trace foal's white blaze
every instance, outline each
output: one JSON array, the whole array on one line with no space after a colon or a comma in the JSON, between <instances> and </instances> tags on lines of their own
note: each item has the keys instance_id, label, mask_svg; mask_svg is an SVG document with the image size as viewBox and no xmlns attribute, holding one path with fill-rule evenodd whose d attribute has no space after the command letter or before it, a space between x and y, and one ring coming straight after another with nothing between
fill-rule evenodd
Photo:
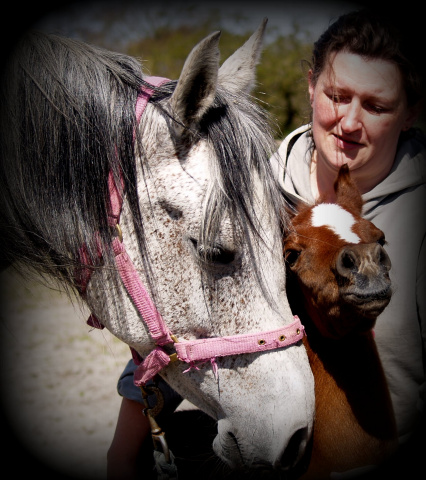
<instances>
[{"instance_id":1,"label":"foal's white blaze","mask_svg":"<svg viewBox=\"0 0 426 480\"><path fill-rule=\"evenodd\" d=\"M320 204L313 208L311 220L312 226L316 227L325 226L329 228L344 240L350 243L359 243L361 240L359 236L352 231L352 227L355 223L355 220L352 214L337 204L328 204Z\"/></svg>"}]
</instances>

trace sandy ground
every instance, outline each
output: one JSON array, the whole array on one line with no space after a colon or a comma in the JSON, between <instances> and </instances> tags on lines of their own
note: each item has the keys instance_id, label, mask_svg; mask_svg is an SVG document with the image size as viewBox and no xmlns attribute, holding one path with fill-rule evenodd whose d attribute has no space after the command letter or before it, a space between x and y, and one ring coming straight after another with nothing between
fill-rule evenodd
<instances>
[{"instance_id":1,"label":"sandy ground","mask_svg":"<svg viewBox=\"0 0 426 480\"><path fill-rule=\"evenodd\" d=\"M21 458L21 469L29 460L28 452L34 454L43 464L57 470L57 478L61 478L61 474L75 478L106 478L106 453L112 438L121 400L116 391L116 383L119 375L130 356L129 348L106 331L94 330L86 325L87 312L82 311L78 305L73 305L66 296L34 282L24 281L11 271L7 270L0 275L0 283L2 290L2 312L0 318L1 357L0 368L2 409L25 453Z\"/></svg>"},{"instance_id":2,"label":"sandy ground","mask_svg":"<svg viewBox=\"0 0 426 480\"><path fill-rule=\"evenodd\" d=\"M34 477L41 471L44 479L106 479L106 454L112 439L121 400L116 391L116 382L130 355L128 347L105 330L93 330L86 324L87 314L77 303L73 304L66 296L33 281L24 281L9 269L0 274L1 309L0 320L0 402L1 412L0 425L1 457L3 465L12 465L14 478ZM182 437L183 427L188 436L186 449L181 454L183 459L193 457L194 424L199 426L201 434L211 444L211 421L204 426L205 421L189 402L184 402L179 421L166 432L173 451L185 443ZM389 466L385 477L372 477L367 480L406 478L407 466L411 465L409 479L424 479L424 438L422 433L420 443L411 442L403 456Z\"/></svg>"},{"instance_id":3,"label":"sandy ground","mask_svg":"<svg viewBox=\"0 0 426 480\"><path fill-rule=\"evenodd\" d=\"M93 329L87 325L88 311L76 301L72 301L64 294L33 280L24 280L10 268L0 273L0 297L2 306L0 317L0 403L1 412L0 441L6 440L7 449L2 442L1 458L7 461L9 456L14 458L15 469L14 478L20 478L40 472L45 478L66 479L84 479L97 480L106 478L106 454L113 437L121 400L116 390L117 379L131 356L128 346L117 339L106 330ZM185 400L178 409L181 413L195 412L195 407Z\"/></svg>"}]
</instances>

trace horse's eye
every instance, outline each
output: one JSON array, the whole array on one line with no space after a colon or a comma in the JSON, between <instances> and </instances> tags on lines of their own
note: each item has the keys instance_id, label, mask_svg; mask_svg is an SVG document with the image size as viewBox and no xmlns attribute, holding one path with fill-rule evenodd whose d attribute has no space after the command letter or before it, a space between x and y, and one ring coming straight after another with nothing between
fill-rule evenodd
<instances>
[{"instance_id":1,"label":"horse's eye","mask_svg":"<svg viewBox=\"0 0 426 480\"><path fill-rule=\"evenodd\" d=\"M235 252L225 248L219 243L211 245L207 245L199 244L194 238L190 238L191 241L196 251L198 258L206 262L225 265L232 263L235 258Z\"/></svg>"},{"instance_id":2,"label":"horse's eye","mask_svg":"<svg viewBox=\"0 0 426 480\"><path fill-rule=\"evenodd\" d=\"M234 260L235 256L234 252L232 252L218 245L216 245L209 247L204 246L200 245L198 249L198 253L200 257L212 263L227 264L231 263Z\"/></svg>"},{"instance_id":3,"label":"horse's eye","mask_svg":"<svg viewBox=\"0 0 426 480\"><path fill-rule=\"evenodd\" d=\"M294 265L298 259L302 251L289 249L290 250L286 250L285 255L285 260L290 267Z\"/></svg>"}]
</instances>

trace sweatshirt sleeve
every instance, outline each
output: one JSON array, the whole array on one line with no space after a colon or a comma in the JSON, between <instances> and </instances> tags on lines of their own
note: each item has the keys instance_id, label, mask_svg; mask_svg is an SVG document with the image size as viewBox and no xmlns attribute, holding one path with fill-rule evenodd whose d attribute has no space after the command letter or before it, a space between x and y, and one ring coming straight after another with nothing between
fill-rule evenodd
<instances>
[{"instance_id":1,"label":"sweatshirt sleeve","mask_svg":"<svg viewBox=\"0 0 426 480\"><path fill-rule=\"evenodd\" d=\"M425 371L426 369L426 294L425 296L426 288L426 237L424 237L420 250L419 258L417 268L417 272L416 293L418 313L423 345L423 358L424 359L423 366ZM424 383L420 391L421 399L423 402L423 409L426 409L426 383ZM425 372L425 379L426 377L426 371Z\"/></svg>"}]
</instances>

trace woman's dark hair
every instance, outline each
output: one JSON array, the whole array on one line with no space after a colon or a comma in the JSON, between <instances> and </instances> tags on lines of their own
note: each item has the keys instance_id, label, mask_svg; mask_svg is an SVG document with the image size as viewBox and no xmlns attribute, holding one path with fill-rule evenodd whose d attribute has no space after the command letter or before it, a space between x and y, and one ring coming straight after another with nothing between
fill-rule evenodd
<instances>
[{"instance_id":1,"label":"woman's dark hair","mask_svg":"<svg viewBox=\"0 0 426 480\"><path fill-rule=\"evenodd\" d=\"M344 51L360 55L367 58L386 60L395 64L400 69L409 107L416 104L424 97L421 69L417 63L419 61L413 41L410 45L411 36L406 34L403 22L398 22L381 12L379 14L371 10L364 9L340 16L319 38L314 44L312 55L311 66L312 73L311 80L314 86L330 59L330 54Z\"/></svg>"}]
</instances>

